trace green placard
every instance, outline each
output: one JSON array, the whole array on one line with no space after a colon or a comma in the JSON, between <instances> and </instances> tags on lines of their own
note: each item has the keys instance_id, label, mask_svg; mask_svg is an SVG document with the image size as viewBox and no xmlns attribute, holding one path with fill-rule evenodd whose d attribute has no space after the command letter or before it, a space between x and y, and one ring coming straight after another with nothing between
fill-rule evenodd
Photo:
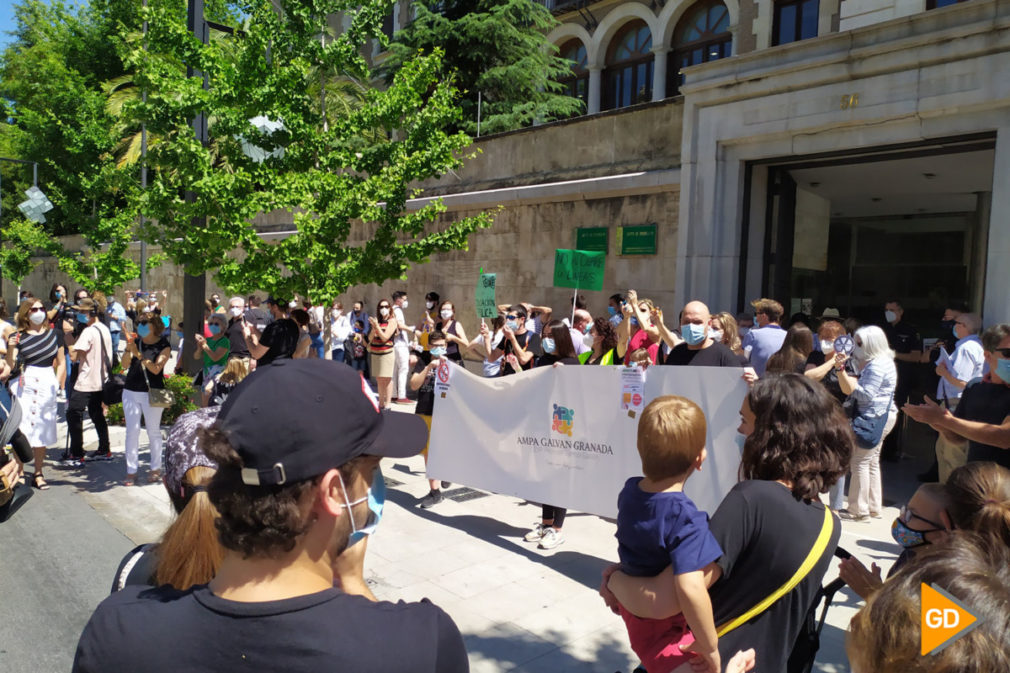
<instances>
[{"instance_id":1,"label":"green placard","mask_svg":"<svg viewBox=\"0 0 1010 673\"><path fill-rule=\"evenodd\" d=\"M554 277L553 287L561 287L600 291L603 285L605 262L605 253L563 249L556 249L555 254Z\"/></svg>"},{"instance_id":2,"label":"green placard","mask_svg":"<svg viewBox=\"0 0 1010 673\"><path fill-rule=\"evenodd\" d=\"M605 227L584 227L576 229L576 244L575 249L583 251L595 251L608 252L609 235L609 228Z\"/></svg>"},{"instance_id":3,"label":"green placard","mask_svg":"<svg viewBox=\"0 0 1010 673\"><path fill-rule=\"evenodd\" d=\"M620 255L652 255L657 253L657 227L655 223L646 225L618 227L617 236L618 242L617 247Z\"/></svg>"},{"instance_id":4,"label":"green placard","mask_svg":"<svg viewBox=\"0 0 1010 673\"><path fill-rule=\"evenodd\" d=\"M498 314L495 291L496 283L496 274L481 273L476 287L475 302L478 317L483 318L495 318Z\"/></svg>"}]
</instances>

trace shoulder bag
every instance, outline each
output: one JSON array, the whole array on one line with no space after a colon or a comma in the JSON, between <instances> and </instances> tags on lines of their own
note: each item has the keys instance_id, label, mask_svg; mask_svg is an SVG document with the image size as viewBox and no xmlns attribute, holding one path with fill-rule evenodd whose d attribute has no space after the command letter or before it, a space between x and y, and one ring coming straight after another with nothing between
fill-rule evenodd
<instances>
[{"instance_id":1,"label":"shoulder bag","mask_svg":"<svg viewBox=\"0 0 1010 673\"><path fill-rule=\"evenodd\" d=\"M99 328L95 328L98 332L98 338L101 345L102 356L103 356L102 362L108 374L102 384L102 388L103 402L108 406L121 403L123 392L125 388L126 377L122 374L114 374L112 370L113 368L106 349L104 336Z\"/></svg>"},{"instance_id":2,"label":"shoulder bag","mask_svg":"<svg viewBox=\"0 0 1010 673\"><path fill-rule=\"evenodd\" d=\"M163 408L171 407L174 402L174 394L169 390L165 388L151 388L149 380L149 373L141 361L140 365L144 372L145 378L145 382L148 388L149 405L152 407Z\"/></svg>"}]
</instances>

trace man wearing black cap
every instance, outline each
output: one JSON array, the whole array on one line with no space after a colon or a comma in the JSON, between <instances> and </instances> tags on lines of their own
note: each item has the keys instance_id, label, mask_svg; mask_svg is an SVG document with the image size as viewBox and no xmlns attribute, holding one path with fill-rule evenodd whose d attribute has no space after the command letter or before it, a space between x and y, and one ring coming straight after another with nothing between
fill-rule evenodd
<instances>
[{"instance_id":1,"label":"man wearing black cap","mask_svg":"<svg viewBox=\"0 0 1010 673\"><path fill-rule=\"evenodd\" d=\"M362 570L368 535L374 532L382 514L385 486L379 467L380 458L416 455L425 445L426 426L418 415L379 411L377 398L357 371L331 361L282 359L260 368L235 389L221 408L216 427L203 436L204 453L220 466L207 491L220 516L216 527L226 554L212 582L184 591L128 587L105 600L94 612L80 639L73 670L82 673L93 671L218 671L271 672L364 671L380 673L468 671L467 655L459 631L447 614L430 603L378 603L364 582Z\"/></svg>"}]
</instances>

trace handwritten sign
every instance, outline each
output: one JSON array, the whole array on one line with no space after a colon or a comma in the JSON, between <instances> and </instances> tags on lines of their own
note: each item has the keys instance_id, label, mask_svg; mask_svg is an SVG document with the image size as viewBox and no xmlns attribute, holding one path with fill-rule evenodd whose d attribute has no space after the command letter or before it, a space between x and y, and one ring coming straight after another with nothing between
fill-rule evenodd
<instances>
[{"instance_id":1,"label":"handwritten sign","mask_svg":"<svg viewBox=\"0 0 1010 673\"><path fill-rule=\"evenodd\" d=\"M495 291L496 283L496 274L492 273L481 273L477 284L475 296L475 303L478 317L483 318L495 318L498 314Z\"/></svg>"},{"instance_id":2,"label":"handwritten sign","mask_svg":"<svg viewBox=\"0 0 1010 673\"><path fill-rule=\"evenodd\" d=\"M556 249L555 254L554 279L553 286L597 291L602 290L603 285L605 262L605 253L564 249Z\"/></svg>"}]
</instances>

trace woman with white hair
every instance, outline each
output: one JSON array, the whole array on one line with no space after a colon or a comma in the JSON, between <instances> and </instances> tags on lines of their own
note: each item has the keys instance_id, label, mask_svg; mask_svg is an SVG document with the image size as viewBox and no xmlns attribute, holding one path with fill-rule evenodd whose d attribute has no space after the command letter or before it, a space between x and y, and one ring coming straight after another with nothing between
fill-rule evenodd
<instances>
[{"instance_id":1,"label":"woman with white hair","mask_svg":"<svg viewBox=\"0 0 1010 673\"><path fill-rule=\"evenodd\" d=\"M851 457L850 469L851 477L847 510L840 513L841 518L853 521L866 521L869 517L880 518L882 508L882 490L879 459L883 440L892 430L896 422L897 408L894 403L897 374L894 360L895 354L889 347L885 333L877 325L858 328L854 335L855 347L852 353L859 375L856 379L845 371L844 365L848 357L842 353L836 356L837 377L841 390L848 396L847 405L852 404L854 430L857 441Z\"/></svg>"}]
</instances>

